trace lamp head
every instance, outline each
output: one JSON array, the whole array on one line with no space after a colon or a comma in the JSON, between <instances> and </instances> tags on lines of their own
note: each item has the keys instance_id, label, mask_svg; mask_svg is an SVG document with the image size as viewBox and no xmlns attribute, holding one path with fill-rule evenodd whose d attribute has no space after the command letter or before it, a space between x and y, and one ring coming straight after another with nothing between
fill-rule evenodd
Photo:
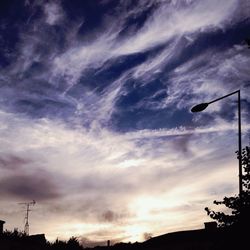
<instances>
[{"instance_id":1,"label":"lamp head","mask_svg":"<svg viewBox=\"0 0 250 250\"><path fill-rule=\"evenodd\" d=\"M207 103L202 103L197 105L193 107L192 106L191 112L194 112L192 113L196 112L200 112L204 110L208 107L209 104Z\"/></svg>"}]
</instances>

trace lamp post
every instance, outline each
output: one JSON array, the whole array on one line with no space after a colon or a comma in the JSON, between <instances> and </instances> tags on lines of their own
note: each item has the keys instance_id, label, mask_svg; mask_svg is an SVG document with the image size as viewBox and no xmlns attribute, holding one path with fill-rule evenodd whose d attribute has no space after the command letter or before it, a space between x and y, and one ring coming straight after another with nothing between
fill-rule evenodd
<instances>
[{"instance_id":1,"label":"lamp post","mask_svg":"<svg viewBox=\"0 0 250 250\"><path fill-rule=\"evenodd\" d=\"M207 103L202 103L192 107L191 112L200 112L204 110L211 104L218 101L230 96L234 94L237 94L238 96L238 150L239 168L239 196L241 201L243 189L242 176L242 152L241 133L241 112L240 93L240 89L229 94L216 99L211 101Z\"/></svg>"}]
</instances>

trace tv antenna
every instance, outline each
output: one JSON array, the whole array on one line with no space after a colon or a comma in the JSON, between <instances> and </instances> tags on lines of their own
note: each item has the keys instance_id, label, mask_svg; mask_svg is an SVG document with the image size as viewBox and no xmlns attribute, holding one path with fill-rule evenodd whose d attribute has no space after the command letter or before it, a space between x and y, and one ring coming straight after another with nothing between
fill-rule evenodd
<instances>
[{"instance_id":1,"label":"tv antenna","mask_svg":"<svg viewBox=\"0 0 250 250\"><path fill-rule=\"evenodd\" d=\"M24 233L27 235L29 235L29 212L31 211L30 206L34 206L36 203L34 199L33 201L29 202L19 203L18 204L27 206L26 207L26 211L24 221L25 219Z\"/></svg>"}]
</instances>

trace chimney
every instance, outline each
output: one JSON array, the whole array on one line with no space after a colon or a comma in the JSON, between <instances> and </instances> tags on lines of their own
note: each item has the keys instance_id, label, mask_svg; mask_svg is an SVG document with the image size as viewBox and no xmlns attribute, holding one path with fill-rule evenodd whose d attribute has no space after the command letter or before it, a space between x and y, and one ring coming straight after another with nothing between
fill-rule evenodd
<instances>
[{"instance_id":1,"label":"chimney","mask_svg":"<svg viewBox=\"0 0 250 250\"><path fill-rule=\"evenodd\" d=\"M107 243L107 247L110 247L110 240L108 240Z\"/></svg>"},{"instance_id":2,"label":"chimney","mask_svg":"<svg viewBox=\"0 0 250 250\"><path fill-rule=\"evenodd\" d=\"M0 220L0 234L3 234L3 226L5 222L5 221Z\"/></svg>"}]
</instances>

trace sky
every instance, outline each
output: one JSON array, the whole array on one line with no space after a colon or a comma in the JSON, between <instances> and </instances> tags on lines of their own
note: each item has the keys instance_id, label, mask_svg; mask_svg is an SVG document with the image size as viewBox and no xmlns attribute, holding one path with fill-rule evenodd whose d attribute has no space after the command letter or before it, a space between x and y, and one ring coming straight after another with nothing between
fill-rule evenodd
<instances>
[{"instance_id":1,"label":"sky","mask_svg":"<svg viewBox=\"0 0 250 250\"><path fill-rule=\"evenodd\" d=\"M157 235L175 231L203 228L203 223L210 220L203 208L213 207L213 200L238 193L238 163L236 157L238 138L237 94L210 105L201 113L191 113L191 107L202 102L207 102L237 90L241 89L242 133L243 146L249 145L250 135L250 52L244 40L250 36L250 2L246 0L64 0L45 1L39 0L2 0L0 4L0 219L6 221L5 228L11 230L15 228L23 230L24 224L25 206L17 203L35 200L37 202L30 213L30 234L45 233L47 240L66 239L74 235L86 246L101 244L109 240L113 243L143 241L148 234Z\"/></svg>"}]
</instances>

